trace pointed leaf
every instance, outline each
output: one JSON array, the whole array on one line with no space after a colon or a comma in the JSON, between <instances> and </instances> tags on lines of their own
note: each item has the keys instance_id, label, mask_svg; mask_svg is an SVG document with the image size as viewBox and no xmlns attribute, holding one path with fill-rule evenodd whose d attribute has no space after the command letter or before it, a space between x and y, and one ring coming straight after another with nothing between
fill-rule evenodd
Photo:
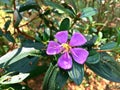
<instances>
[{"instance_id":1,"label":"pointed leaf","mask_svg":"<svg viewBox=\"0 0 120 90\"><path fill-rule=\"evenodd\" d=\"M23 48L19 48L14 50L10 52L9 52L0 58L0 67L4 67L12 64L26 57L31 55L32 56L36 56L34 55L39 53L39 50L36 49L32 47L33 48L29 48L21 47Z\"/></svg>"},{"instance_id":2,"label":"pointed leaf","mask_svg":"<svg viewBox=\"0 0 120 90\"><path fill-rule=\"evenodd\" d=\"M3 36L5 36L7 40L14 43L15 41L15 40L12 36L10 32L8 32Z\"/></svg>"},{"instance_id":3,"label":"pointed leaf","mask_svg":"<svg viewBox=\"0 0 120 90\"><path fill-rule=\"evenodd\" d=\"M8 29L11 22L11 20L7 20L4 26L4 30L7 30Z\"/></svg>"},{"instance_id":4,"label":"pointed leaf","mask_svg":"<svg viewBox=\"0 0 120 90\"><path fill-rule=\"evenodd\" d=\"M31 57L29 56L27 57L26 57L17 61L13 63L8 66L5 67L5 70L8 72L17 71L18 72L27 73L33 71L36 67L37 69L37 65L39 58L40 57L36 57L32 56Z\"/></svg>"},{"instance_id":5,"label":"pointed leaf","mask_svg":"<svg viewBox=\"0 0 120 90\"><path fill-rule=\"evenodd\" d=\"M48 86L48 90L56 90L56 78L59 70L60 69L56 67L58 66L54 66L54 69L51 76L49 80Z\"/></svg>"},{"instance_id":6,"label":"pointed leaf","mask_svg":"<svg viewBox=\"0 0 120 90\"><path fill-rule=\"evenodd\" d=\"M14 13L13 17L14 15L14 27L17 28L20 23L22 19L22 17L18 11L19 10L15 10Z\"/></svg>"},{"instance_id":7,"label":"pointed leaf","mask_svg":"<svg viewBox=\"0 0 120 90\"><path fill-rule=\"evenodd\" d=\"M115 42L109 42L107 43L101 47L102 50L106 50L110 49L110 50L116 47L114 46L117 46L117 43Z\"/></svg>"},{"instance_id":8,"label":"pointed leaf","mask_svg":"<svg viewBox=\"0 0 120 90\"><path fill-rule=\"evenodd\" d=\"M73 64L72 70L71 68L68 72L70 78L78 85L80 85L82 82L84 75L84 66L76 63L75 61Z\"/></svg>"},{"instance_id":9,"label":"pointed leaf","mask_svg":"<svg viewBox=\"0 0 120 90\"><path fill-rule=\"evenodd\" d=\"M68 78L68 74L66 72L59 70L58 74L56 78L56 90L61 90L62 88L65 84ZM62 82L62 83L61 84L61 82Z\"/></svg>"},{"instance_id":10,"label":"pointed leaf","mask_svg":"<svg viewBox=\"0 0 120 90\"><path fill-rule=\"evenodd\" d=\"M48 0L45 0L45 4L50 6L56 9L58 9L68 14L72 17L74 17L75 16L73 12L68 9L65 8L59 4L56 3Z\"/></svg>"},{"instance_id":11,"label":"pointed leaf","mask_svg":"<svg viewBox=\"0 0 120 90\"><path fill-rule=\"evenodd\" d=\"M51 62L49 68L47 71L44 78L43 85L42 89L45 90L55 90L56 86L55 88L56 84L55 86L56 82L56 80L55 82L57 74L59 70L56 65L54 67Z\"/></svg>"},{"instance_id":12,"label":"pointed leaf","mask_svg":"<svg viewBox=\"0 0 120 90\"><path fill-rule=\"evenodd\" d=\"M120 66L120 63L115 61L113 58L106 53L101 53L100 61L98 63L94 64L88 64L87 62L87 66L97 74L102 77L111 81L118 82L120 82L120 68L119 70Z\"/></svg>"},{"instance_id":13,"label":"pointed leaf","mask_svg":"<svg viewBox=\"0 0 120 90\"><path fill-rule=\"evenodd\" d=\"M45 75L42 88L43 90L47 90L48 88L49 79L50 79L53 69L53 66L51 62L50 65Z\"/></svg>"},{"instance_id":14,"label":"pointed leaf","mask_svg":"<svg viewBox=\"0 0 120 90\"><path fill-rule=\"evenodd\" d=\"M91 56L91 51L90 54L88 58L87 59L86 63L93 64L95 64L99 62L100 60L100 54L96 52L94 52Z\"/></svg>"},{"instance_id":15,"label":"pointed leaf","mask_svg":"<svg viewBox=\"0 0 120 90\"><path fill-rule=\"evenodd\" d=\"M81 18L93 16L93 15L97 14L98 10L97 12L97 9L91 7L87 7L83 9L82 12Z\"/></svg>"},{"instance_id":16,"label":"pointed leaf","mask_svg":"<svg viewBox=\"0 0 120 90\"><path fill-rule=\"evenodd\" d=\"M24 4L20 5L19 12L21 12L32 9L39 10L39 8L40 8L38 4L34 2L29 2L31 1L27 2Z\"/></svg>"}]
</instances>

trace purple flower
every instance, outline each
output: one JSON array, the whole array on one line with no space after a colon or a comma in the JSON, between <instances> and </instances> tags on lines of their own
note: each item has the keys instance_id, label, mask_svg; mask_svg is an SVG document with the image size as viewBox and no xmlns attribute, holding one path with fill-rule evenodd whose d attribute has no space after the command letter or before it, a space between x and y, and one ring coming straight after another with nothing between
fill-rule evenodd
<instances>
[{"instance_id":1,"label":"purple flower","mask_svg":"<svg viewBox=\"0 0 120 90\"><path fill-rule=\"evenodd\" d=\"M56 38L58 42L52 41L49 42L46 53L49 55L53 55L61 53L62 54L59 58L57 63L59 67L65 70L73 68L72 67L72 59L73 57L74 61L78 63L79 64L84 64L87 58L89 53L88 52L88 51L82 48L78 48L75 46L80 46L86 43L87 41L85 37L80 33L76 32L76 34L75 32L68 43L68 32L66 31L61 31L59 32L55 35L55 39Z\"/></svg>"}]
</instances>

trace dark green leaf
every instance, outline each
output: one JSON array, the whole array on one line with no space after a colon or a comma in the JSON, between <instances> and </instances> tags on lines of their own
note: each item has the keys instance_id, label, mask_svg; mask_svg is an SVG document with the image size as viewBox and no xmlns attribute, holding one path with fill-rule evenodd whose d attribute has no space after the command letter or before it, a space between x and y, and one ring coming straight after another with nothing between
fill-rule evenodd
<instances>
[{"instance_id":1,"label":"dark green leaf","mask_svg":"<svg viewBox=\"0 0 120 90\"><path fill-rule=\"evenodd\" d=\"M58 73L57 77L56 78L56 90L61 90L62 88L65 84L68 78L68 74L65 72L60 70Z\"/></svg>"},{"instance_id":2,"label":"dark green leaf","mask_svg":"<svg viewBox=\"0 0 120 90\"><path fill-rule=\"evenodd\" d=\"M14 27L17 28L20 23L22 19L22 17L18 11L19 10L15 10L14 13Z\"/></svg>"},{"instance_id":3,"label":"dark green leaf","mask_svg":"<svg viewBox=\"0 0 120 90\"><path fill-rule=\"evenodd\" d=\"M91 7L87 7L83 9L82 12L81 18L93 16L93 15L97 14L98 10L97 12L97 9Z\"/></svg>"},{"instance_id":4,"label":"dark green leaf","mask_svg":"<svg viewBox=\"0 0 120 90\"><path fill-rule=\"evenodd\" d=\"M3 34L1 27L0 30L0 36L4 35Z\"/></svg>"},{"instance_id":5,"label":"dark green leaf","mask_svg":"<svg viewBox=\"0 0 120 90\"><path fill-rule=\"evenodd\" d=\"M43 41L45 41L49 40L49 34L48 36L47 32L44 31L42 35L43 39Z\"/></svg>"},{"instance_id":6,"label":"dark green leaf","mask_svg":"<svg viewBox=\"0 0 120 90\"><path fill-rule=\"evenodd\" d=\"M73 62L72 70L71 68L68 72L70 78L78 85L80 85L83 79L84 75L84 65L77 64L76 62Z\"/></svg>"},{"instance_id":7,"label":"dark green leaf","mask_svg":"<svg viewBox=\"0 0 120 90\"><path fill-rule=\"evenodd\" d=\"M103 50L109 50L110 48L110 50L116 47L114 46L117 46L117 43L115 42L109 42L107 43L100 48Z\"/></svg>"},{"instance_id":8,"label":"dark green leaf","mask_svg":"<svg viewBox=\"0 0 120 90\"><path fill-rule=\"evenodd\" d=\"M120 66L120 63L115 61L113 58L106 53L101 53L100 61L98 63L94 64L88 64L87 62L87 66L97 74L102 77L111 81L118 82L120 82L120 68L119 70Z\"/></svg>"},{"instance_id":9,"label":"dark green leaf","mask_svg":"<svg viewBox=\"0 0 120 90\"><path fill-rule=\"evenodd\" d=\"M5 89L8 90L33 90L27 85L21 84L19 83L15 83L17 84L13 84L9 85L10 88L14 88L12 89ZM4 89L3 88L3 90L4 90Z\"/></svg>"},{"instance_id":10,"label":"dark green leaf","mask_svg":"<svg viewBox=\"0 0 120 90\"><path fill-rule=\"evenodd\" d=\"M3 36L5 36L8 41L9 39L9 41L14 43L15 41L10 32L8 32Z\"/></svg>"},{"instance_id":11,"label":"dark green leaf","mask_svg":"<svg viewBox=\"0 0 120 90\"><path fill-rule=\"evenodd\" d=\"M90 47L90 49L93 45L94 46L95 41L96 43L97 37L98 36L93 36L92 39L91 39L82 46L85 47Z\"/></svg>"},{"instance_id":12,"label":"dark green leaf","mask_svg":"<svg viewBox=\"0 0 120 90\"><path fill-rule=\"evenodd\" d=\"M54 66L54 69L51 76L49 80L48 86L48 90L56 90L56 78L59 70L60 69L56 67L58 66Z\"/></svg>"},{"instance_id":13,"label":"dark green leaf","mask_svg":"<svg viewBox=\"0 0 120 90\"><path fill-rule=\"evenodd\" d=\"M39 8L40 8L38 4L34 2L27 2L24 4L20 5L19 12L21 12L32 9L39 10Z\"/></svg>"},{"instance_id":14,"label":"dark green leaf","mask_svg":"<svg viewBox=\"0 0 120 90\"><path fill-rule=\"evenodd\" d=\"M5 70L7 70L7 72L17 71L18 72L26 73L30 72L36 68L39 58L40 57L32 57L28 56L30 57L26 57L15 62L11 64L10 65L5 67Z\"/></svg>"},{"instance_id":15,"label":"dark green leaf","mask_svg":"<svg viewBox=\"0 0 120 90\"><path fill-rule=\"evenodd\" d=\"M36 49L32 47L33 48L29 48L21 47L23 48L19 48L14 50L10 52L9 52L0 58L0 67L5 67L10 65L14 63L19 61L20 60L28 56L36 56L39 52L40 51Z\"/></svg>"},{"instance_id":16,"label":"dark green leaf","mask_svg":"<svg viewBox=\"0 0 120 90\"><path fill-rule=\"evenodd\" d=\"M4 26L4 30L7 30L8 29L11 22L11 20L7 20Z\"/></svg>"},{"instance_id":17,"label":"dark green leaf","mask_svg":"<svg viewBox=\"0 0 120 90\"><path fill-rule=\"evenodd\" d=\"M51 62L50 65L45 75L43 83L43 88L41 89L46 90L55 90L55 82L56 76L58 71L56 65L54 67ZM51 84L52 84L52 85L51 86Z\"/></svg>"},{"instance_id":18,"label":"dark green leaf","mask_svg":"<svg viewBox=\"0 0 120 90\"><path fill-rule=\"evenodd\" d=\"M117 45L119 45L120 43L120 30L117 30Z\"/></svg>"},{"instance_id":19,"label":"dark green leaf","mask_svg":"<svg viewBox=\"0 0 120 90\"><path fill-rule=\"evenodd\" d=\"M100 54L97 52L93 53L95 54L89 56L86 62L90 64L95 64L99 62L100 60Z\"/></svg>"},{"instance_id":20,"label":"dark green leaf","mask_svg":"<svg viewBox=\"0 0 120 90\"><path fill-rule=\"evenodd\" d=\"M72 17L74 17L75 16L73 12L68 9L65 8L59 4L58 4L54 2L48 1L50 0L45 0L45 4L50 6L56 9L58 9L68 14Z\"/></svg>"},{"instance_id":21,"label":"dark green leaf","mask_svg":"<svg viewBox=\"0 0 120 90\"><path fill-rule=\"evenodd\" d=\"M22 47L31 48L33 48L34 46L35 49L42 50L43 47L44 49L44 45L43 44L39 42L27 41L22 43Z\"/></svg>"},{"instance_id":22,"label":"dark green leaf","mask_svg":"<svg viewBox=\"0 0 120 90\"><path fill-rule=\"evenodd\" d=\"M43 90L47 90L48 88L49 79L50 79L53 69L53 66L51 62L50 65L45 75L42 88Z\"/></svg>"},{"instance_id":23,"label":"dark green leaf","mask_svg":"<svg viewBox=\"0 0 120 90\"><path fill-rule=\"evenodd\" d=\"M14 12L14 10L10 10L12 9L8 10L3 10L7 13L13 14Z\"/></svg>"},{"instance_id":24,"label":"dark green leaf","mask_svg":"<svg viewBox=\"0 0 120 90\"><path fill-rule=\"evenodd\" d=\"M92 27L91 29L90 27L90 32L93 33L93 32L97 32L97 29Z\"/></svg>"},{"instance_id":25,"label":"dark green leaf","mask_svg":"<svg viewBox=\"0 0 120 90\"><path fill-rule=\"evenodd\" d=\"M65 20L64 18L60 25L60 30L69 30L70 26L70 22L69 18L65 18Z\"/></svg>"}]
</instances>

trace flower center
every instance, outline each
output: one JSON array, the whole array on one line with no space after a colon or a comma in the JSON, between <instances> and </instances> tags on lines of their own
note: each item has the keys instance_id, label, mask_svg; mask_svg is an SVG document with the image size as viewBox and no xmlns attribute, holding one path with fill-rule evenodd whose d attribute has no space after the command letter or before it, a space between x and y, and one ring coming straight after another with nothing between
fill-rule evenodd
<instances>
[{"instance_id":1,"label":"flower center","mask_svg":"<svg viewBox=\"0 0 120 90\"><path fill-rule=\"evenodd\" d=\"M64 48L64 52L66 52L70 51L71 47L69 44L65 43L63 43L62 46Z\"/></svg>"}]
</instances>

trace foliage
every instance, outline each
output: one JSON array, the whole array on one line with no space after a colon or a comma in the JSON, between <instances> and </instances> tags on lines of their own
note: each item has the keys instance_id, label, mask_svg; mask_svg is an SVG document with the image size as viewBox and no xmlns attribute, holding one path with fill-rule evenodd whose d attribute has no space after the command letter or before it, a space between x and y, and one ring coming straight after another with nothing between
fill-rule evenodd
<instances>
[{"instance_id":1,"label":"foliage","mask_svg":"<svg viewBox=\"0 0 120 90\"><path fill-rule=\"evenodd\" d=\"M23 87L28 88L28 87L21 84L20 82L25 82L28 78L32 78L40 74L45 73L43 84L43 90L61 90L63 86L67 83L67 80L71 80L79 86L84 78L84 68L86 65L93 71L100 76L111 81L120 82L120 55L119 57L120 51L120 16L119 18L120 12L120 0L60 0L4 0L0 0L0 12L1 10L0 17L0 57L0 89L4 89L17 90ZM85 44L78 47L86 49L89 53L89 56L84 64L79 64L72 60L72 68L68 70L64 70L57 65L57 62L61 54L51 56L46 54L46 50L48 46L49 41L55 41L54 37L56 33L61 31L67 31L69 35L68 34L69 40L73 33L78 32L83 34L87 40ZM39 71L36 75L36 70ZM11 85L17 85L16 86Z\"/></svg>"}]
</instances>

